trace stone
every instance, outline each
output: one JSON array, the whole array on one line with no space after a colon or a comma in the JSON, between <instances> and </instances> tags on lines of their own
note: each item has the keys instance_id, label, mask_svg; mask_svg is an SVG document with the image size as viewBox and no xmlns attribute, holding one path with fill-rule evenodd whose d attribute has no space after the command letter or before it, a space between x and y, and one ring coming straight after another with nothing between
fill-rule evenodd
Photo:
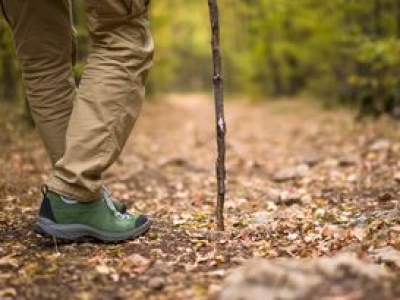
<instances>
[{"instance_id":1,"label":"stone","mask_svg":"<svg viewBox=\"0 0 400 300\"><path fill-rule=\"evenodd\" d=\"M400 268L400 251L391 246L387 246L387 247L380 248L370 251L370 253L373 259L379 263L382 262L389 265L394 265L398 268Z\"/></svg>"},{"instance_id":2,"label":"stone","mask_svg":"<svg viewBox=\"0 0 400 300\"><path fill-rule=\"evenodd\" d=\"M253 217L252 222L254 225L258 225L260 226L269 224L273 219L273 217L268 212L260 211L262 212L257 212L253 214Z\"/></svg>"},{"instance_id":3,"label":"stone","mask_svg":"<svg viewBox=\"0 0 400 300\"><path fill-rule=\"evenodd\" d=\"M306 194L304 190L298 190L292 191L273 189L269 189L266 193L265 197L267 201L270 201L279 204L291 205L296 203L300 203L302 201L302 197Z\"/></svg>"},{"instance_id":4,"label":"stone","mask_svg":"<svg viewBox=\"0 0 400 300\"><path fill-rule=\"evenodd\" d=\"M272 179L276 182L284 182L304 177L305 175L309 170L309 166L305 164L302 164L292 168L288 168L280 170L274 174Z\"/></svg>"},{"instance_id":5,"label":"stone","mask_svg":"<svg viewBox=\"0 0 400 300\"><path fill-rule=\"evenodd\" d=\"M154 262L151 268L147 270L147 274L150 275L162 274L163 275L168 275L172 273L173 273L174 269L172 264L171 263L167 263L160 260L158 260Z\"/></svg>"},{"instance_id":6,"label":"stone","mask_svg":"<svg viewBox=\"0 0 400 300\"><path fill-rule=\"evenodd\" d=\"M379 151L388 150L391 146L391 145L390 141L385 139L381 139L376 141L369 146L369 150L372 151Z\"/></svg>"},{"instance_id":7,"label":"stone","mask_svg":"<svg viewBox=\"0 0 400 300\"><path fill-rule=\"evenodd\" d=\"M268 189L265 195L265 200L277 203L278 202L280 201L281 194L281 190L272 188Z\"/></svg>"},{"instance_id":8,"label":"stone","mask_svg":"<svg viewBox=\"0 0 400 300\"><path fill-rule=\"evenodd\" d=\"M338 166L343 167L348 167L357 165L359 160L356 156L346 155L342 155L337 158L338 164Z\"/></svg>"},{"instance_id":9,"label":"stone","mask_svg":"<svg viewBox=\"0 0 400 300\"><path fill-rule=\"evenodd\" d=\"M148 287L152 290L158 291L162 290L165 286L166 284L166 280L164 278L160 277L154 277L150 279L148 283Z\"/></svg>"},{"instance_id":10,"label":"stone","mask_svg":"<svg viewBox=\"0 0 400 300\"><path fill-rule=\"evenodd\" d=\"M280 204L293 205L291 204L300 203L301 201L302 195L298 192L294 191L294 192L289 191L285 191L281 193L280 198L278 202Z\"/></svg>"},{"instance_id":11,"label":"stone","mask_svg":"<svg viewBox=\"0 0 400 300\"><path fill-rule=\"evenodd\" d=\"M362 252L362 245L358 243L353 243L343 247L340 251L340 253L353 253L357 254Z\"/></svg>"},{"instance_id":12,"label":"stone","mask_svg":"<svg viewBox=\"0 0 400 300\"><path fill-rule=\"evenodd\" d=\"M380 266L359 260L355 255L344 253L331 257L300 260L302 259L259 259L248 261L242 266L232 272L225 280L218 298L220 300L276 300L280 299L291 300L305 300L328 299L354 293L360 293L360 299L376 299L377 295L387 291L384 280L393 280L392 274ZM373 289L374 293L368 290Z\"/></svg>"},{"instance_id":13,"label":"stone","mask_svg":"<svg viewBox=\"0 0 400 300\"><path fill-rule=\"evenodd\" d=\"M400 183L400 172L396 172L394 175L394 180L398 183Z\"/></svg>"},{"instance_id":14,"label":"stone","mask_svg":"<svg viewBox=\"0 0 400 300\"><path fill-rule=\"evenodd\" d=\"M303 163L309 166L309 167L313 167L317 165L317 164L321 162L321 157L319 155L315 154L310 154L303 157L302 162Z\"/></svg>"}]
</instances>

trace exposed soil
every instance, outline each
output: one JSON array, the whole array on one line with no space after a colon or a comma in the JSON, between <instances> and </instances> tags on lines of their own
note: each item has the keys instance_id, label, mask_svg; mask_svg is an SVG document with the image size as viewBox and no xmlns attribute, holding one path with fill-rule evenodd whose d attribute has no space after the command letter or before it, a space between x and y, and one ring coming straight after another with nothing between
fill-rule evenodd
<instances>
[{"instance_id":1,"label":"exposed soil","mask_svg":"<svg viewBox=\"0 0 400 300\"><path fill-rule=\"evenodd\" d=\"M297 258L329 256L339 251L352 251L365 260L373 260L371 253L374 249L390 246L400 250L400 217L398 206L400 198L400 145L399 124L387 119L354 123L352 114L345 110L324 111L311 101L283 100L259 103L232 101L227 103L228 143L227 167L229 192L226 204L226 232L216 232L213 214L215 203L215 185L214 164L216 155L213 104L207 95L172 95L147 104L121 158L105 176L108 187L134 211L149 213L156 221L147 235L136 240L114 245L87 242L71 243L42 238L33 232L36 211L40 200L40 186L51 170L47 158L37 135L3 113L0 124L0 299L206 299L217 293L227 272L251 257L290 257ZM400 260L385 261L392 273L398 274ZM391 299L399 298L400 292L394 288L387 293Z\"/></svg>"}]
</instances>

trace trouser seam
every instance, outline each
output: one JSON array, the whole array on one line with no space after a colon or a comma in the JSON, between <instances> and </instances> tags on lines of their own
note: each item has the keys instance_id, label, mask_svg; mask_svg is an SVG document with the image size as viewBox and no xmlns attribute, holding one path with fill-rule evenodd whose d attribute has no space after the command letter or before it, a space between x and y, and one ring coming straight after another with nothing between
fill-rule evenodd
<instances>
[{"instance_id":1,"label":"trouser seam","mask_svg":"<svg viewBox=\"0 0 400 300\"><path fill-rule=\"evenodd\" d=\"M58 64L61 55L62 61L66 60L66 55L70 48L71 28L73 24L71 17L70 0L62 0L62 5L49 5L49 20L58 16L52 12L62 13L60 22L55 22L54 31L63 33L54 37L50 35L55 44L47 49L41 46L47 42L47 35L39 35L40 26L32 32L38 35L43 43L36 45L41 51L30 51L30 48L21 46L28 36L18 31L17 45L21 44L19 57L26 62L27 74L24 78L36 114L39 131L49 151L54 162L54 173L48 182L49 188L55 192L84 201L89 201L101 198L102 173L118 158L126 143L132 128L138 118L144 98L144 75L150 69L153 50L153 42L148 26L147 14L125 20L121 19L109 20L100 20L99 16L91 15L92 11L87 13L90 37L93 43L90 55L83 74L84 80L77 95L68 92L76 89L56 79L67 74L66 69ZM17 0L0 0L12 23L26 22L24 16L38 19L33 24L40 24L42 11L39 7L36 14L29 14L32 7L36 10L35 1ZM72 99L73 111L66 117L59 112L65 102L59 99ZM28 59L44 59L48 57L57 62L49 64L51 72L40 69L42 65ZM47 127L48 116L42 117L46 114L58 117L63 124L53 122ZM9 5L15 1L26 4L23 15L17 11L18 6ZM53 133L63 133L67 131L65 141L58 141ZM105 75L103 67L109 60L112 64ZM112 3L116 0L94 0L89 2ZM45 77L50 73L53 84ZM41 4L50 3L46 0L39 0ZM96 44L100 42L104 43L97 49ZM47 18L45 8L42 16ZM146 0L133 0L142 3ZM70 61L67 68L71 69ZM73 83L72 75L69 82ZM58 76L53 78L53 73ZM53 107L52 103L58 106Z\"/></svg>"},{"instance_id":2,"label":"trouser seam","mask_svg":"<svg viewBox=\"0 0 400 300\"><path fill-rule=\"evenodd\" d=\"M5 11L5 8L2 0L0 0L0 4L3 15L7 23L11 25L10 21Z\"/></svg>"}]
</instances>

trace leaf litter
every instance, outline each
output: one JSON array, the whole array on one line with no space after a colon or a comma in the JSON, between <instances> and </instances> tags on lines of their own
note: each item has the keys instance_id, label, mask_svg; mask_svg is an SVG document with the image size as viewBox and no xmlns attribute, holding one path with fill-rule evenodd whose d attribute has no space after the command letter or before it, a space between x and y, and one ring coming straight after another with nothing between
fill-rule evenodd
<instances>
[{"instance_id":1,"label":"leaf litter","mask_svg":"<svg viewBox=\"0 0 400 300\"><path fill-rule=\"evenodd\" d=\"M228 140L228 198L226 204L226 232L215 231L214 215L216 182L214 174L215 146L212 102L203 95L170 95L166 100L148 104L121 158L105 175L105 181L116 197L121 198L133 211L149 213L155 221L148 235L126 243L105 245L91 241L76 243L41 238L32 231L37 207L40 201L40 186L51 170L37 135L13 120L0 120L2 147L0 155L0 279L0 299L206 299L216 297L227 274L249 258L286 258L290 259L328 257L344 251L355 253L359 258L381 264L398 276L400 243L399 184L400 139L397 133L398 124L388 119L355 124L350 113L342 110L325 111L308 101L284 101L263 103L227 102ZM341 296L325 295L325 299L358 299L357 290ZM398 289L389 290L394 299L400 296Z\"/></svg>"}]
</instances>

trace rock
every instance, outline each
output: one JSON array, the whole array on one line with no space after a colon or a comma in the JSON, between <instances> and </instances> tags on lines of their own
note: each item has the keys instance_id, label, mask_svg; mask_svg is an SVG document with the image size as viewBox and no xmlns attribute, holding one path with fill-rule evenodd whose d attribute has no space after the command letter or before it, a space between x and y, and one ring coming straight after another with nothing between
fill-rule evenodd
<instances>
[{"instance_id":1,"label":"rock","mask_svg":"<svg viewBox=\"0 0 400 300\"><path fill-rule=\"evenodd\" d=\"M265 196L265 200L277 203L278 202L280 201L281 195L281 190L277 189L270 188L272 189L268 189Z\"/></svg>"},{"instance_id":2,"label":"rock","mask_svg":"<svg viewBox=\"0 0 400 300\"><path fill-rule=\"evenodd\" d=\"M379 197L377 197L380 202L386 202L391 200L394 199L394 195L389 192L382 192L377 196Z\"/></svg>"},{"instance_id":3,"label":"rock","mask_svg":"<svg viewBox=\"0 0 400 300\"><path fill-rule=\"evenodd\" d=\"M114 269L105 265L101 264L96 266L96 270L99 274L106 275L107 275L115 271Z\"/></svg>"},{"instance_id":4,"label":"rock","mask_svg":"<svg viewBox=\"0 0 400 300\"><path fill-rule=\"evenodd\" d=\"M151 260L138 254L133 254L129 256L124 258L122 270L127 273L130 274L134 273L135 274L143 274L149 267L151 263Z\"/></svg>"},{"instance_id":5,"label":"rock","mask_svg":"<svg viewBox=\"0 0 400 300\"><path fill-rule=\"evenodd\" d=\"M357 183L359 180L359 175L357 174L350 174L350 175L346 177L348 178L346 178L348 182L355 183Z\"/></svg>"},{"instance_id":6,"label":"rock","mask_svg":"<svg viewBox=\"0 0 400 300\"><path fill-rule=\"evenodd\" d=\"M326 214L326 210L322 208L318 208L314 213L314 217L317 218L323 218Z\"/></svg>"},{"instance_id":7,"label":"rock","mask_svg":"<svg viewBox=\"0 0 400 300\"><path fill-rule=\"evenodd\" d=\"M0 258L0 268L4 267L7 268L18 268L19 266L19 264L17 260L11 257L7 256Z\"/></svg>"},{"instance_id":8,"label":"rock","mask_svg":"<svg viewBox=\"0 0 400 300\"><path fill-rule=\"evenodd\" d=\"M150 264L151 260L139 254L133 254L125 258L125 264L127 264L133 267L138 267L136 266L142 267L146 267Z\"/></svg>"},{"instance_id":9,"label":"rock","mask_svg":"<svg viewBox=\"0 0 400 300\"><path fill-rule=\"evenodd\" d=\"M298 174L296 169L285 169L279 171L273 175L273 180L276 182L283 182L291 180L298 178Z\"/></svg>"},{"instance_id":10,"label":"rock","mask_svg":"<svg viewBox=\"0 0 400 300\"><path fill-rule=\"evenodd\" d=\"M391 246L375 249L369 252L374 260L379 263L382 262L390 265L394 265L398 268L400 268L400 251Z\"/></svg>"},{"instance_id":11,"label":"rock","mask_svg":"<svg viewBox=\"0 0 400 300\"><path fill-rule=\"evenodd\" d=\"M362 214L358 217L353 219L349 224L351 226L359 227L363 227L367 226L368 222L368 216L366 214Z\"/></svg>"},{"instance_id":12,"label":"rock","mask_svg":"<svg viewBox=\"0 0 400 300\"><path fill-rule=\"evenodd\" d=\"M337 158L338 164L338 166L343 167L348 167L352 166L357 165L358 161L358 159L356 156L346 155L342 155Z\"/></svg>"},{"instance_id":13,"label":"rock","mask_svg":"<svg viewBox=\"0 0 400 300\"><path fill-rule=\"evenodd\" d=\"M281 193L279 201L276 203L290 205L301 202L302 196L299 192L293 192L285 191Z\"/></svg>"},{"instance_id":14,"label":"rock","mask_svg":"<svg viewBox=\"0 0 400 300\"><path fill-rule=\"evenodd\" d=\"M340 251L340 253L361 253L362 251L362 245L358 243L353 243L343 247Z\"/></svg>"},{"instance_id":15,"label":"rock","mask_svg":"<svg viewBox=\"0 0 400 300\"><path fill-rule=\"evenodd\" d=\"M156 260L158 261L155 261L151 268L147 270L147 274L150 275L168 275L172 273L173 273L174 269L172 264L171 263L167 263L160 260Z\"/></svg>"},{"instance_id":16,"label":"rock","mask_svg":"<svg viewBox=\"0 0 400 300\"><path fill-rule=\"evenodd\" d=\"M217 270L211 271L207 273L207 276L214 277L223 278L226 274L226 270L222 269Z\"/></svg>"},{"instance_id":17,"label":"rock","mask_svg":"<svg viewBox=\"0 0 400 300\"><path fill-rule=\"evenodd\" d=\"M249 261L239 268L235 270L226 278L219 296L218 300L276 300L280 299L295 300L332 299L355 292L360 293L360 299L378 299L382 293L387 292L385 280L392 280L392 274L381 267L371 263L364 262L349 254L341 254L334 257L303 260L290 259L258 260Z\"/></svg>"},{"instance_id":18,"label":"rock","mask_svg":"<svg viewBox=\"0 0 400 300\"><path fill-rule=\"evenodd\" d=\"M394 175L394 180L398 183L400 183L400 172L396 172Z\"/></svg>"},{"instance_id":19,"label":"rock","mask_svg":"<svg viewBox=\"0 0 400 300\"><path fill-rule=\"evenodd\" d=\"M276 182L283 182L291 180L298 179L304 177L304 176L309 169L308 165L302 164L292 168L283 169L277 172L273 175L273 180Z\"/></svg>"},{"instance_id":20,"label":"rock","mask_svg":"<svg viewBox=\"0 0 400 300\"><path fill-rule=\"evenodd\" d=\"M389 149L391 145L390 141L385 139L381 139L376 141L369 146L369 150L372 151L380 151L387 150Z\"/></svg>"},{"instance_id":21,"label":"rock","mask_svg":"<svg viewBox=\"0 0 400 300\"><path fill-rule=\"evenodd\" d=\"M306 193L301 196L301 200L302 204L307 205L309 205L312 201L313 198L311 194Z\"/></svg>"},{"instance_id":22,"label":"rock","mask_svg":"<svg viewBox=\"0 0 400 300\"><path fill-rule=\"evenodd\" d=\"M273 217L267 212L257 212L253 214L253 218L252 223L255 225L266 225L272 221L273 219Z\"/></svg>"},{"instance_id":23,"label":"rock","mask_svg":"<svg viewBox=\"0 0 400 300\"><path fill-rule=\"evenodd\" d=\"M152 290L160 291L161 290L165 287L166 282L164 278L160 277L154 277L150 279L148 283L148 287Z\"/></svg>"},{"instance_id":24,"label":"rock","mask_svg":"<svg viewBox=\"0 0 400 300\"><path fill-rule=\"evenodd\" d=\"M392 227L391 226L390 231L397 233L400 233L400 225L396 225Z\"/></svg>"},{"instance_id":25,"label":"rock","mask_svg":"<svg viewBox=\"0 0 400 300\"><path fill-rule=\"evenodd\" d=\"M333 158L328 158L324 161L324 165L327 167L334 168L339 166L339 161L337 159Z\"/></svg>"},{"instance_id":26,"label":"rock","mask_svg":"<svg viewBox=\"0 0 400 300\"><path fill-rule=\"evenodd\" d=\"M267 201L269 201L273 202L277 204L282 204L291 205L296 203L300 203L302 201L302 197L306 194L304 190L290 191L285 191L287 190L282 191L277 189L269 189L267 192L265 197Z\"/></svg>"},{"instance_id":27,"label":"rock","mask_svg":"<svg viewBox=\"0 0 400 300\"><path fill-rule=\"evenodd\" d=\"M316 154L310 154L302 158L302 163L310 167L314 167L315 166L319 163L321 162L321 157Z\"/></svg>"},{"instance_id":28,"label":"rock","mask_svg":"<svg viewBox=\"0 0 400 300\"><path fill-rule=\"evenodd\" d=\"M0 298L3 299L15 299L16 295L17 297L17 292L14 288L8 287L10 288L7 288L0 290Z\"/></svg>"}]
</instances>

